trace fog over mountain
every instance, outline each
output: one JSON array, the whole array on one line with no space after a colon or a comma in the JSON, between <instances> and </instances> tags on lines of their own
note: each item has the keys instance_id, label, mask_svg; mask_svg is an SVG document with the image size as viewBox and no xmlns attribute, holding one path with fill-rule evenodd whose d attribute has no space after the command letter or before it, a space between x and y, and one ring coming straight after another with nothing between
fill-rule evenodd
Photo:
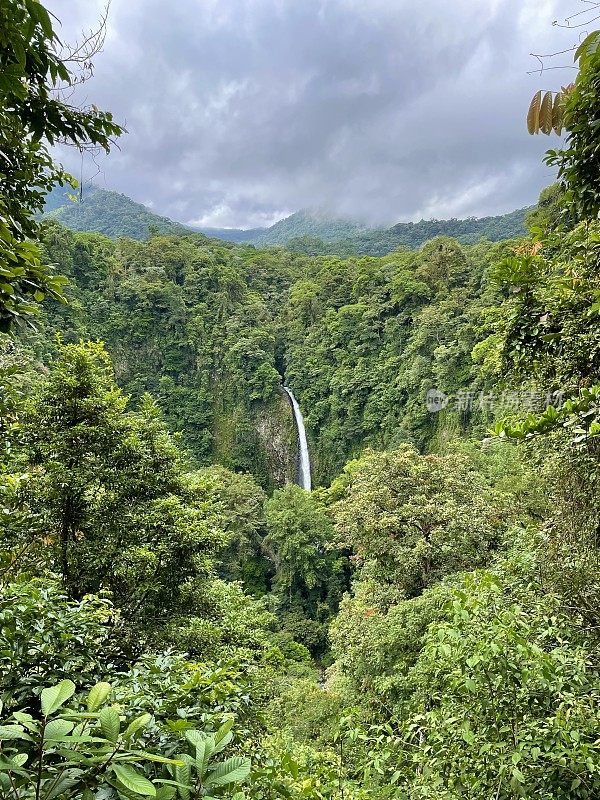
<instances>
[{"instance_id":1,"label":"fog over mountain","mask_svg":"<svg viewBox=\"0 0 600 800\"><path fill-rule=\"evenodd\" d=\"M107 190L86 182L76 197L65 187L56 186L46 197L45 214L74 231L101 233L112 238L124 237L143 240L154 234L183 235L201 233L211 238L263 247L278 246L309 255L335 254L340 256L367 255L382 256L401 247L417 248L431 238L441 235L451 236L465 244L474 243L483 238L493 242L524 236L527 208L516 210L508 214L494 217L409 222L400 222L390 228L368 228L352 220L332 217L319 210L301 210L267 227L250 229L190 227L157 214L123 194Z\"/></svg>"},{"instance_id":2,"label":"fog over mountain","mask_svg":"<svg viewBox=\"0 0 600 800\"><path fill-rule=\"evenodd\" d=\"M550 140L526 135L524 119L528 103L541 78L526 73L536 65L529 52L552 52L571 45L574 34L551 26L561 9L554 0L459 0L451 4L438 0L425 4L403 0L223 0L180 0L175 5L152 0L113 0L105 51L96 58L95 78L80 90L80 99L111 109L130 132L108 158L101 158L95 182L122 192L172 218L203 227L265 227L299 208L326 208L334 215L386 226L400 220L477 216L502 213L534 202L541 187L553 180L540 158ZM92 27L102 7L97 0L52 0L50 6L63 21L62 38L73 39L79 29ZM571 74L553 71L543 78L545 89L566 81ZM63 162L79 176L80 155L66 151ZM92 179L98 166L86 158L82 175Z\"/></svg>"}]
</instances>

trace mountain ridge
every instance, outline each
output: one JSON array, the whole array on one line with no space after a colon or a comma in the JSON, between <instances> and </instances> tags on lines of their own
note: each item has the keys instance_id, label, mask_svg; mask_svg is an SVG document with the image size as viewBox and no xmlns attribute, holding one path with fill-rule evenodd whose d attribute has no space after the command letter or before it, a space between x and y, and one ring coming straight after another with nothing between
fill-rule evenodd
<instances>
[{"instance_id":1,"label":"mountain ridge","mask_svg":"<svg viewBox=\"0 0 600 800\"><path fill-rule=\"evenodd\" d=\"M46 197L46 210L44 216L56 219L68 228L81 232L97 232L113 238L125 237L142 240L147 238L153 232L164 234L182 234L195 232L189 227L153 212L146 206L133 200L126 195L89 184L84 184L81 190L74 190L67 186L56 186ZM80 193L80 200L74 201L69 198Z\"/></svg>"},{"instance_id":2,"label":"mountain ridge","mask_svg":"<svg viewBox=\"0 0 600 800\"><path fill-rule=\"evenodd\" d=\"M332 217L320 211L300 210L266 228L238 229L199 227L184 224L156 214L144 205L133 200L126 195L85 183L79 201L72 201L73 189L58 186L47 196L45 216L56 219L71 230L99 232L113 238L125 237L142 240L153 233L181 235L200 234L225 241L262 247L280 246L309 255L329 254L342 256L357 255L384 255L400 247L415 248L437 235L449 235L466 245L483 238L496 241L518 237L526 233L524 220L531 207L516 210L504 215L444 220L422 220L418 222L399 222L389 228L371 227L354 220Z\"/></svg>"}]
</instances>

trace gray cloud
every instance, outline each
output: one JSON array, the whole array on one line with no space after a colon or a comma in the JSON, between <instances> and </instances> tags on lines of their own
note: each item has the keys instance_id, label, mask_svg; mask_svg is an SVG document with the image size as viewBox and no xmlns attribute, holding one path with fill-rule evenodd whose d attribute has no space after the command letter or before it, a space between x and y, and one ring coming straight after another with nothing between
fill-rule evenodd
<instances>
[{"instance_id":1,"label":"gray cloud","mask_svg":"<svg viewBox=\"0 0 600 800\"><path fill-rule=\"evenodd\" d=\"M105 52L97 58L95 78L83 88L85 97L113 113L130 131L116 151L102 161L98 183L117 189L178 220L223 226L261 226L302 207L319 207L381 224L410 219L499 213L534 202L540 189L553 179L541 160L549 140L526 135L524 117L529 99L540 84L540 76L528 76L531 49L561 49L570 35L551 27L558 3L551 0L317 0L113 0ZM92 23L100 8L89 0L52 0L50 7L63 22L63 38ZM552 85L571 76L549 72L542 81ZM64 163L78 173L79 165L71 153L64 153ZM93 163L85 163L85 176L95 172Z\"/></svg>"}]
</instances>

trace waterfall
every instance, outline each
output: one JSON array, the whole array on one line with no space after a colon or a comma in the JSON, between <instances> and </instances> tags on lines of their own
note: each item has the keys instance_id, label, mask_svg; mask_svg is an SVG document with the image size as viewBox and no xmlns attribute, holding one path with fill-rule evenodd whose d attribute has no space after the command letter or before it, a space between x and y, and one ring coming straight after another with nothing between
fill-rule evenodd
<instances>
[{"instance_id":1,"label":"waterfall","mask_svg":"<svg viewBox=\"0 0 600 800\"><path fill-rule=\"evenodd\" d=\"M292 407L297 430L299 450L299 459L298 482L301 487L307 491L311 491L311 472L308 446L303 417L296 399L293 393L287 386L282 386L290 400Z\"/></svg>"}]
</instances>

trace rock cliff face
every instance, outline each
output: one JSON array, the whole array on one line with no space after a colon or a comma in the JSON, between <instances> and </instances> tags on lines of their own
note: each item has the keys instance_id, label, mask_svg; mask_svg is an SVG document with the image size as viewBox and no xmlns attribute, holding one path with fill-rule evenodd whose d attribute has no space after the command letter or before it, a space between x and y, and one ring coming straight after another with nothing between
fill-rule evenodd
<instances>
[{"instance_id":1,"label":"rock cliff face","mask_svg":"<svg viewBox=\"0 0 600 800\"><path fill-rule=\"evenodd\" d=\"M298 457L297 432L290 402L282 390L268 401L250 408L240 405L227 406L221 405L215 408L213 434L213 460L230 469L243 472L250 472L266 491L270 492L288 482L295 482L297 477Z\"/></svg>"},{"instance_id":2,"label":"rock cliff face","mask_svg":"<svg viewBox=\"0 0 600 800\"><path fill-rule=\"evenodd\" d=\"M289 401L283 392L275 401L264 408L256 416L256 429L260 443L264 463L273 488L281 486L288 482L295 482L297 473L297 435L292 411Z\"/></svg>"}]
</instances>

